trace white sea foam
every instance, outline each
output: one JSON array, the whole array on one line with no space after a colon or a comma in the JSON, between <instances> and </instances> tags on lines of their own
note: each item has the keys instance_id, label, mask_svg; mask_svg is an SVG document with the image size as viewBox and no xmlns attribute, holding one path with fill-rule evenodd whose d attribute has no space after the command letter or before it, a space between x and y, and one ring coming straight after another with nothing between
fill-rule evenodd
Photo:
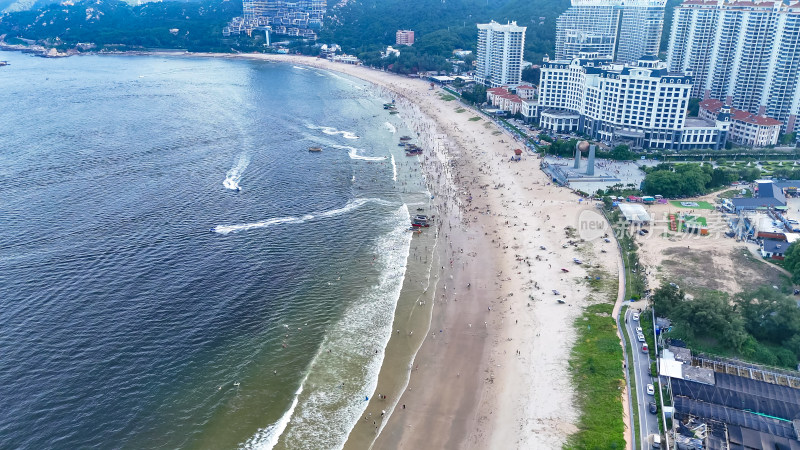
<instances>
[{"instance_id":1,"label":"white sea foam","mask_svg":"<svg viewBox=\"0 0 800 450\"><path fill-rule=\"evenodd\" d=\"M359 136L352 132L343 130L339 130L333 127L322 126L318 126L309 124L307 128L315 130L320 130L324 133L328 135L340 135L344 138L354 140L359 138Z\"/></svg>"},{"instance_id":2,"label":"white sea foam","mask_svg":"<svg viewBox=\"0 0 800 450\"><path fill-rule=\"evenodd\" d=\"M298 66L294 65L296 66L291 66L295 69L302 70L308 70L308 69L304 67Z\"/></svg>"},{"instance_id":3,"label":"white sea foam","mask_svg":"<svg viewBox=\"0 0 800 450\"><path fill-rule=\"evenodd\" d=\"M376 266L381 271L378 284L371 287L346 310L341 320L331 326L306 376L304 395L298 395L299 403L290 418L284 434L279 440L289 449L342 449L350 431L365 411L367 404L365 397L372 395L377 385L377 379L384 356L384 350L392 331L393 313L402 288L412 235L406 231L410 214L404 204L389 219L394 228L378 240L371 252L377 255ZM249 448L272 448L278 439L260 432L247 443ZM283 419L268 428L275 431Z\"/></svg>"},{"instance_id":4,"label":"white sea foam","mask_svg":"<svg viewBox=\"0 0 800 450\"><path fill-rule=\"evenodd\" d=\"M389 132L394 134L397 130L396 129L391 123L387 122L386 121L384 125Z\"/></svg>"},{"instance_id":5,"label":"white sea foam","mask_svg":"<svg viewBox=\"0 0 800 450\"><path fill-rule=\"evenodd\" d=\"M357 153L361 150L350 146L335 145L335 144L330 146L334 148L348 150L348 154L350 158L354 160L373 161L383 161L387 159L386 157L372 157L360 155Z\"/></svg>"},{"instance_id":6,"label":"white sea foam","mask_svg":"<svg viewBox=\"0 0 800 450\"><path fill-rule=\"evenodd\" d=\"M391 157L391 161L393 172L393 181L397 182L397 168L394 155L392 153Z\"/></svg>"},{"instance_id":7,"label":"white sea foam","mask_svg":"<svg viewBox=\"0 0 800 450\"><path fill-rule=\"evenodd\" d=\"M285 430L293 414L298 403L299 397L302 393L308 374L306 374L295 394L293 401L290 407L281 417L278 421L260 430L245 443L238 447L248 450L263 450L272 449L277 443L279 438Z\"/></svg>"},{"instance_id":8,"label":"white sea foam","mask_svg":"<svg viewBox=\"0 0 800 450\"><path fill-rule=\"evenodd\" d=\"M239 190L240 188L239 183L244 171L250 163L250 158L245 152L239 155L234 166L226 173L226 179L222 182L225 188L233 190Z\"/></svg>"},{"instance_id":9,"label":"white sea foam","mask_svg":"<svg viewBox=\"0 0 800 450\"><path fill-rule=\"evenodd\" d=\"M300 224L318 218L325 218L334 217L349 212L358 208L367 203L375 203L390 206L397 204L376 198L362 198L349 201L346 205L341 208L297 217L292 216L275 218L257 222L233 225L218 225L211 230L220 234L226 235L233 232L247 231L253 229L266 228L273 225L282 224Z\"/></svg>"}]
</instances>

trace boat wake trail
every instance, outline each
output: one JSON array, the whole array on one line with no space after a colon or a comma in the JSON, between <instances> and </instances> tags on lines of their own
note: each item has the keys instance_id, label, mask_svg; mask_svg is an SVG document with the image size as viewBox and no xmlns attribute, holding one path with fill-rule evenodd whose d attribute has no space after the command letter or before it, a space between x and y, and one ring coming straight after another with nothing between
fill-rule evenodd
<instances>
[{"instance_id":1,"label":"boat wake trail","mask_svg":"<svg viewBox=\"0 0 800 450\"><path fill-rule=\"evenodd\" d=\"M231 233L269 227L273 225L284 224L300 224L318 218L329 218L345 214L362 206L368 203L375 203L387 206L396 206L396 204L388 201L376 198L362 198L349 201L346 205L341 208L317 213L304 215L299 217L290 216L270 219L262 221L243 224L231 225L218 225L210 230L216 233L226 235Z\"/></svg>"},{"instance_id":2,"label":"boat wake trail","mask_svg":"<svg viewBox=\"0 0 800 450\"><path fill-rule=\"evenodd\" d=\"M225 188L238 191L240 189L239 182L244 171L249 164L250 160L246 153L242 153L238 158L236 164L226 173L226 179L222 182Z\"/></svg>"},{"instance_id":3,"label":"boat wake trail","mask_svg":"<svg viewBox=\"0 0 800 450\"><path fill-rule=\"evenodd\" d=\"M387 122L386 121L384 125L389 132L394 134L397 130L396 129L391 123Z\"/></svg>"},{"instance_id":4,"label":"boat wake trail","mask_svg":"<svg viewBox=\"0 0 800 450\"><path fill-rule=\"evenodd\" d=\"M373 157L358 155L359 149L352 147L348 146L334 145L330 145L334 148L348 150L348 154L350 158L354 160L373 161L383 161L387 159L386 157Z\"/></svg>"},{"instance_id":5,"label":"boat wake trail","mask_svg":"<svg viewBox=\"0 0 800 450\"><path fill-rule=\"evenodd\" d=\"M340 135L344 138L354 140L360 137L354 133L349 131L339 130L333 127L319 126L308 124L307 128L315 130L320 130L324 133L328 135Z\"/></svg>"}]
</instances>

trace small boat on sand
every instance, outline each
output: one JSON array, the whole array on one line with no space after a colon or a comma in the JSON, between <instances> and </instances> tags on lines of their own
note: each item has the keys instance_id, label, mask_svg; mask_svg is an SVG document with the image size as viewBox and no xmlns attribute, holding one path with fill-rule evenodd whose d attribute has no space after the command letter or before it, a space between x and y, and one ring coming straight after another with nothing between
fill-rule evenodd
<instances>
[{"instance_id":1,"label":"small boat on sand","mask_svg":"<svg viewBox=\"0 0 800 450\"><path fill-rule=\"evenodd\" d=\"M402 136L401 138L400 136L400 141L408 141L412 139L410 136Z\"/></svg>"},{"instance_id":2,"label":"small boat on sand","mask_svg":"<svg viewBox=\"0 0 800 450\"><path fill-rule=\"evenodd\" d=\"M321 152L322 150L322 148L320 147L310 147L308 148L309 152Z\"/></svg>"}]
</instances>

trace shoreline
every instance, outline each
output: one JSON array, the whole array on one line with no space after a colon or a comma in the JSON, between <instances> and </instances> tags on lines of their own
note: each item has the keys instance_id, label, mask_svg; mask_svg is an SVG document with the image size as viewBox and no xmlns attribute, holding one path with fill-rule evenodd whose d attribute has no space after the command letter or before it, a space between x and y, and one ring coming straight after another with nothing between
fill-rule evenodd
<instances>
[{"instance_id":1,"label":"shoreline","mask_svg":"<svg viewBox=\"0 0 800 450\"><path fill-rule=\"evenodd\" d=\"M510 164L507 159L516 146L512 136L488 121L468 119L474 111L458 102L446 102L423 80L301 55L240 55L194 53L184 57L211 57L291 63L347 74L392 93L407 104L416 127L406 113L401 118L424 138L419 143L425 150L423 173L435 198L441 233L437 254L443 263L432 307L429 331L413 357L413 366L407 366L407 383L401 395L397 395L375 437L375 428L363 427L373 435L353 427L344 448L356 448L369 441L369 448L560 448L577 429L579 417L568 359L576 337L575 322L592 300L588 288L579 283L587 269L573 264L574 251L554 251L564 242L564 227L577 225L579 214L587 208L572 191L553 184L539 168L539 157L526 154L522 162ZM374 396L388 381L385 369L398 359L390 337ZM582 258L606 265L598 250L590 246ZM549 290L556 288L570 304L558 305ZM565 276L558 267L569 267L573 274ZM522 266L527 264L528 274L523 276Z\"/></svg>"},{"instance_id":2,"label":"shoreline","mask_svg":"<svg viewBox=\"0 0 800 450\"><path fill-rule=\"evenodd\" d=\"M539 157L526 154L520 164L506 161L516 144L509 134L482 118L472 120L476 112L457 101L447 102L423 80L317 58L292 55L188 53L174 52L130 52L113 54L260 60L308 66L352 76L396 97L404 124L419 134L419 145L425 149L421 169L436 206L438 232L427 271L408 252L406 275L394 313L393 332L387 344L379 375L365 414L388 413L376 433L372 420L361 418L349 433L344 448L550 448L563 446L568 435L577 431L578 412L574 405L575 391L567 363L576 334L572 324L590 302L588 290L578 281L587 269L572 265L573 250L561 250L565 226L574 226L584 208L569 190L551 184L539 167ZM588 246L584 260L605 263L595 249ZM557 288L570 304L558 305L549 290ZM413 288L424 272L432 289ZM390 397L382 403L375 398L379 392ZM563 274L559 267L569 267L573 274ZM418 332L406 335L402 327Z\"/></svg>"}]
</instances>

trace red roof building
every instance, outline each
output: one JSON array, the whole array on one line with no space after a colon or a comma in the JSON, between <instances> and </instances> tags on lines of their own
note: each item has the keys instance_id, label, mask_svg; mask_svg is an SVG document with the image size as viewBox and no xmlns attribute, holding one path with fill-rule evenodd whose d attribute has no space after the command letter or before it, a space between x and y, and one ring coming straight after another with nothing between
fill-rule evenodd
<instances>
[{"instance_id":1,"label":"red roof building","mask_svg":"<svg viewBox=\"0 0 800 450\"><path fill-rule=\"evenodd\" d=\"M733 108L716 99L707 99L699 103L699 117L715 121L720 114L729 114L731 123L728 139L738 144L756 147L763 147L777 144L782 122L772 118L751 113Z\"/></svg>"}]
</instances>

